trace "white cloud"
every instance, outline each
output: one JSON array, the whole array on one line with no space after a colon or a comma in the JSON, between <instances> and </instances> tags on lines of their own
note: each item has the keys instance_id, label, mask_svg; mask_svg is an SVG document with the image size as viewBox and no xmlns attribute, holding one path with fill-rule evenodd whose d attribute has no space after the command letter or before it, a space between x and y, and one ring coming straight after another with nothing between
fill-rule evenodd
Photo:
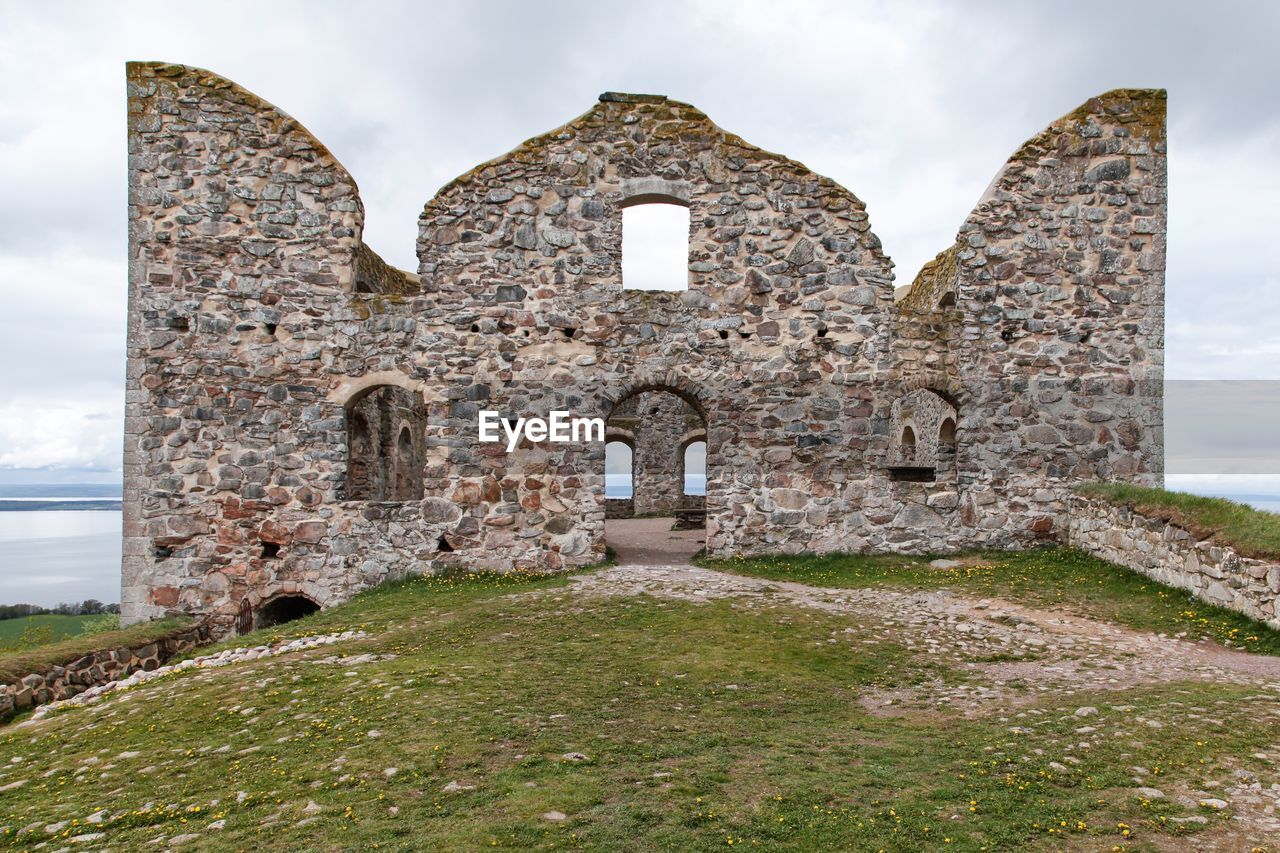
<instances>
[{"instance_id":1,"label":"white cloud","mask_svg":"<svg viewBox=\"0 0 1280 853\"><path fill-rule=\"evenodd\" d=\"M123 408L117 399L43 399L15 398L0 404L0 468L40 468L98 470L119 470L121 461Z\"/></svg>"},{"instance_id":2,"label":"white cloud","mask_svg":"<svg viewBox=\"0 0 1280 853\"><path fill-rule=\"evenodd\" d=\"M1280 60L1275 50L1280 8L1258 3L1207 14L1198 6L1157 2L1060 4L799 2L605 3L367 4L355 15L349 2L228 2L216 14L179 4L158 15L150 3L4 3L0 43L0 270L0 396L53 411L93 398L117 420L123 375L125 184L123 61L157 59L203 66L234 80L296 116L335 152L359 182L367 211L366 240L391 262L413 270L417 218L432 193L459 173L579 114L604 90L656 92L694 103L725 128L836 179L862 198L903 283L948 242L993 175L1023 140L1091 96L1117 86L1167 86L1170 91L1170 215L1167 366L1171 377L1277 377L1280 244L1275 238L1280 174ZM78 455L38 435L18 436L11 458L96 458L97 435L80 432Z\"/></svg>"}]
</instances>

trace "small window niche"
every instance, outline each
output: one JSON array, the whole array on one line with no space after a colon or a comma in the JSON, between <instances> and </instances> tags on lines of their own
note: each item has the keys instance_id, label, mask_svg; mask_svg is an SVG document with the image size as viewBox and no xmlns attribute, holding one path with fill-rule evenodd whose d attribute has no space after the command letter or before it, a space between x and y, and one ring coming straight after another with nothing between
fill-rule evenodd
<instances>
[{"instance_id":1,"label":"small window niche","mask_svg":"<svg viewBox=\"0 0 1280 853\"><path fill-rule=\"evenodd\" d=\"M952 481L955 476L957 410L950 401L934 390L923 388L907 393L895 400L891 407L890 428L890 445L888 449L887 465L891 479L896 481L919 482Z\"/></svg>"},{"instance_id":2,"label":"small window niche","mask_svg":"<svg viewBox=\"0 0 1280 853\"><path fill-rule=\"evenodd\" d=\"M688 289L690 212L688 207L673 200L669 202L663 201L637 203L623 208L622 255L622 282L624 290L664 291L683 291Z\"/></svg>"},{"instance_id":3,"label":"small window niche","mask_svg":"<svg viewBox=\"0 0 1280 853\"><path fill-rule=\"evenodd\" d=\"M956 442L956 424L954 418L949 417L944 419L940 427L939 434L939 443L943 446L950 446L953 452Z\"/></svg>"},{"instance_id":4,"label":"small window niche","mask_svg":"<svg viewBox=\"0 0 1280 853\"><path fill-rule=\"evenodd\" d=\"M914 460L916 451L916 440L914 431L911 426L904 426L900 438L900 445L903 460L908 462Z\"/></svg>"}]
</instances>

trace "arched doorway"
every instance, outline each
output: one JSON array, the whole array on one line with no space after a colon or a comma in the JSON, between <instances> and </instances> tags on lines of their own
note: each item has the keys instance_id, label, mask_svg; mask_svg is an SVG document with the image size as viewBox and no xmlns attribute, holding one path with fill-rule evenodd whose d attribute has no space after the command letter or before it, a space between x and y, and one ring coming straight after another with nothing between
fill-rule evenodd
<instances>
[{"instance_id":1,"label":"arched doorway","mask_svg":"<svg viewBox=\"0 0 1280 853\"><path fill-rule=\"evenodd\" d=\"M655 565L684 563L705 545L706 513L705 503L707 422L700 403L685 391L665 386L647 386L633 390L615 403L607 416L605 466L606 504L605 538L621 563ZM624 463L629 462L629 478Z\"/></svg>"}]
</instances>

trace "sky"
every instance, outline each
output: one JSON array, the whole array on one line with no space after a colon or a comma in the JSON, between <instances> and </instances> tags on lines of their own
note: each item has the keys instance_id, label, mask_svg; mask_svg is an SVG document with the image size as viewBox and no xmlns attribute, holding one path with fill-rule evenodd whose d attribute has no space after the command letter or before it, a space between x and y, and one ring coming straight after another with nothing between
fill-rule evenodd
<instances>
[{"instance_id":1,"label":"sky","mask_svg":"<svg viewBox=\"0 0 1280 853\"><path fill-rule=\"evenodd\" d=\"M1021 142L1095 94L1120 86L1169 89L1170 211L1167 287L1167 375L1177 379L1280 380L1280 51L1280 4L1142 2L1002 3L703 2L579 3L220 2L216 5L0 1L0 476L0 480L118 480L123 402L126 278L125 60L163 60L205 67L231 79L295 116L327 145L358 181L367 213L365 240L389 262L413 270L417 217L425 202L452 177L582 113L606 90L657 93L694 103L721 126L766 149L781 152L846 186L862 199L903 284L946 244L995 174ZM1212 423L1198 427L1200 444L1216 441Z\"/></svg>"}]
</instances>

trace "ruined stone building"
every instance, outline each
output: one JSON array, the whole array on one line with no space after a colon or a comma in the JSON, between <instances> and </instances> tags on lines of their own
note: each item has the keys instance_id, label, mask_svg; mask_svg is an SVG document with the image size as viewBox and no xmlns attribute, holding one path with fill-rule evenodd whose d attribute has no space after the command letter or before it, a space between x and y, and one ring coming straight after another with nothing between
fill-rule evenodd
<instances>
[{"instance_id":1,"label":"ruined stone building","mask_svg":"<svg viewBox=\"0 0 1280 853\"><path fill-rule=\"evenodd\" d=\"M544 416L555 409L608 420L611 436L636 448L636 468L666 473L636 487L635 501L661 511L679 487L675 463L687 441L706 441L706 549L714 555L812 551L945 551L974 546L1019 547L1059 535L1069 485L1093 477L1159 484L1162 474L1163 299L1166 207L1165 96L1161 90L1115 90L1089 100L1019 147L960 226L955 240L895 295L894 272L860 200L837 183L721 129L695 107L658 96L607 93L583 115L461 175L427 200L419 224L417 271L393 269L362 242L363 206L353 178L299 122L222 77L189 66L129 64L129 323L123 611L129 621L180 611L211 616L221 631L246 628L276 612L330 605L382 580L452 567L554 571L599 561L605 550L604 442L489 444L478 441L478 411ZM681 291L629 290L621 270L624 211L654 202L688 209L687 278ZM641 433L657 424L666 439L646 446Z\"/></svg>"}]
</instances>

